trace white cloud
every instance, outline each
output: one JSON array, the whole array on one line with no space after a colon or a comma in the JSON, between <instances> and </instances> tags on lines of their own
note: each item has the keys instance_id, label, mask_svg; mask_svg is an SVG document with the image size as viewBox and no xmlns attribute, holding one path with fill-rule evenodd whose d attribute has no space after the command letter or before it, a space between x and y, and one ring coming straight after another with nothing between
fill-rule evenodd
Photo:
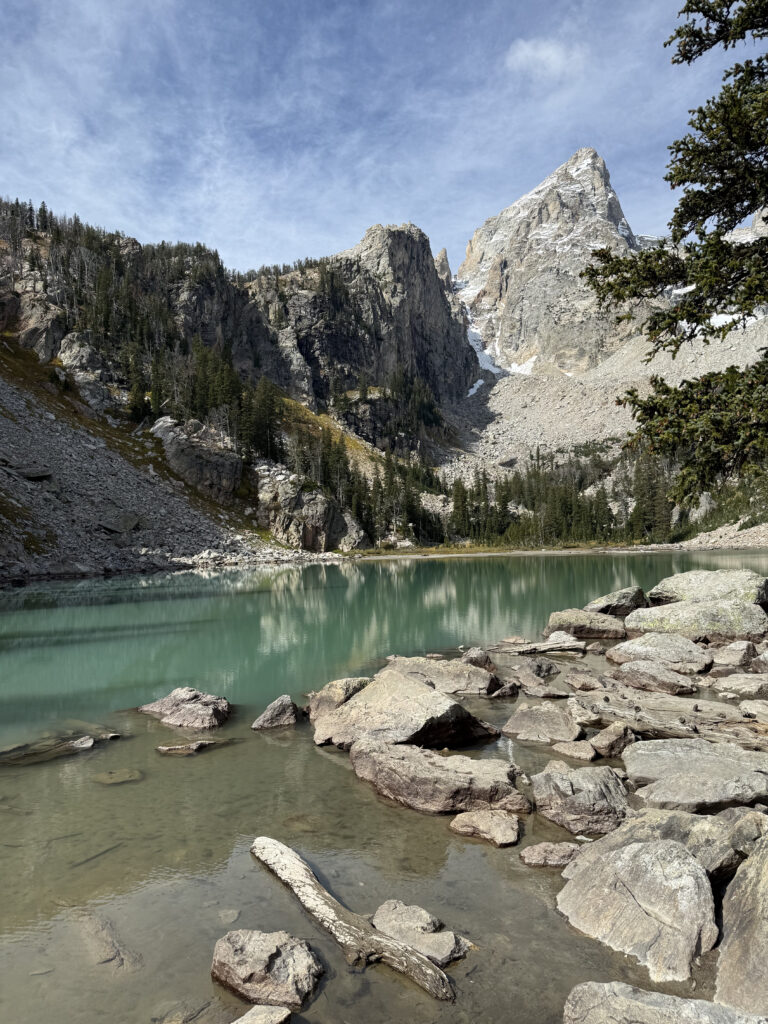
<instances>
[{"instance_id":1,"label":"white cloud","mask_svg":"<svg viewBox=\"0 0 768 1024\"><path fill-rule=\"evenodd\" d=\"M564 81L578 76L586 66L587 58L586 48L580 44L565 43L556 39L542 38L516 39L506 53L505 67L514 74L529 81L550 84Z\"/></svg>"}]
</instances>

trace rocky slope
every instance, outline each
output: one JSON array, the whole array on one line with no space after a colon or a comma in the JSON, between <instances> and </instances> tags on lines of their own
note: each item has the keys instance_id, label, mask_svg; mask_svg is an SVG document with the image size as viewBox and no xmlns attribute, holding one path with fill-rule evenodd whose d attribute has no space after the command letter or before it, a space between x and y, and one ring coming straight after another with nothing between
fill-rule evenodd
<instances>
[{"instance_id":1,"label":"rocky slope","mask_svg":"<svg viewBox=\"0 0 768 1024\"><path fill-rule=\"evenodd\" d=\"M645 241L634 236L611 184L604 160L592 149L581 149L537 187L477 229L467 247L466 256L457 273L458 287L487 351L501 368L520 367L535 359L569 372L582 372L601 361L637 332L635 324L617 328L611 317L598 309L594 295L579 277L595 248L607 247L622 255L641 249Z\"/></svg>"}]
</instances>

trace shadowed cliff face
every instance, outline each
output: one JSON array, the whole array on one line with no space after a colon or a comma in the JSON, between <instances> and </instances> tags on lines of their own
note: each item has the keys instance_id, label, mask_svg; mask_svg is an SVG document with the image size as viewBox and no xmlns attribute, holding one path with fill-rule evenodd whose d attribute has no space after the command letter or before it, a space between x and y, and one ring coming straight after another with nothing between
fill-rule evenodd
<instances>
[{"instance_id":1,"label":"shadowed cliff face","mask_svg":"<svg viewBox=\"0 0 768 1024\"><path fill-rule=\"evenodd\" d=\"M596 298L579 276L596 248L607 247L622 255L643 248L626 221L603 159L592 149L581 149L538 187L489 220L474 233L457 276L463 284L460 294L470 309L485 346L499 365L512 366L528 362L532 357L570 372L580 372L596 365L637 332L637 325L616 325L612 315L598 309Z\"/></svg>"}]
</instances>

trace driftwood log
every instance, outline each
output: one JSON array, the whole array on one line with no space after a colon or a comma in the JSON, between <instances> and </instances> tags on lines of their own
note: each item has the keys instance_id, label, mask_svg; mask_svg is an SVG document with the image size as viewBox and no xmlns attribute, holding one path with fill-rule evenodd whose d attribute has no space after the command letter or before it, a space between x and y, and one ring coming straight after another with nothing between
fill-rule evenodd
<instances>
[{"instance_id":1,"label":"driftwood log","mask_svg":"<svg viewBox=\"0 0 768 1024\"><path fill-rule=\"evenodd\" d=\"M454 1000L454 992L450 981L443 971L426 956L415 949L376 930L366 918L350 911L337 901L320 883L307 863L293 850L276 840L266 837L255 838L250 852L291 890L308 913L338 942L350 964L364 964L381 961L409 978L435 998L450 1001Z\"/></svg>"}]
</instances>

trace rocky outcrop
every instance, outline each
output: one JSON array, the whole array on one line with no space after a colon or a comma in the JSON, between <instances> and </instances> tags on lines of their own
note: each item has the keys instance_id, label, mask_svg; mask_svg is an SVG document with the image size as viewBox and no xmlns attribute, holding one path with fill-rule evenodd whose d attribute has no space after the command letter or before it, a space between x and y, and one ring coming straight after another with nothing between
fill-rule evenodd
<instances>
[{"instance_id":1,"label":"rocky outcrop","mask_svg":"<svg viewBox=\"0 0 768 1024\"><path fill-rule=\"evenodd\" d=\"M623 640L627 636L624 626L620 620L614 616L580 609L569 609L551 613L544 636L550 636L554 633L565 632L579 639L586 640L601 638L616 640Z\"/></svg>"},{"instance_id":2,"label":"rocky outcrop","mask_svg":"<svg viewBox=\"0 0 768 1024\"><path fill-rule=\"evenodd\" d=\"M608 650L606 656L608 660L616 664L622 664L631 661L644 660L661 663L679 674L692 675L707 671L711 666L713 659L712 654L699 647L686 637L664 632L644 632L644 635L616 645Z\"/></svg>"},{"instance_id":3,"label":"rocky outcrop","mask_svg":"<svg viewBox=\"0 0 768 1024\"><path fill-rule=\"evenodd\" d=\"M502 810L477 810L459 813L450 823L451 830L459 834L488 841L499 848L517 844L520 834L520 822L516 814Z\"/></svg>"},{"instance_id":4,"label":"rocky outcrop","mask_svg":"<svg viewBox=\"0 0 768 1024\"><path fill-rule=\"evenodd\" d=\"M632 586L605 595L592 601L584 607L584 611L599 613L623 618L638 608L647 607L648 601L644 592L640 587Z\"/></svg>"},{"instance_id":5,"label":"rocky outcrop","mask_svg":"<svg viewBox=\"0 0 768 1024\"><path fill-rule=\"evenodd\" d=\"M350 750L352 767L359 778L372 783L378 793L396 802L425 813L442 814L495 809L524 814L531 809L528 800L514 787L518 771L515 765L500 759L474 759L459 755L444 756L439 753L410 745L394 745L369 739L362 739L353 744Z\"/></svg>"},{"instance_id":6,"label":"rocky outcrop","mask_svg":"<svg viewBox=\"0 0 768 1024\"><path fill-rule=\"evenodd\" d=\"M572 876L557 898L557 906L574 927L611 947L634 957L648 968L650 979L656 982L687 980L693 959L711 949L718 937L711 886L703 867L680 843L668 840L633 843L618 850L605 853L598 859L579 868L577 859L570 866Z\"/></svg>"},{"instance_id":7,"label":"rocky outcrop","mask_svg":"<svg viewBox=\"0 0 768 1024\"><path fill-rule=\"evenodd\" d=\"M695 640L717 641L744 640L759 642L768 636L768 616L758 605L735 599L683 601L634 611L625 620L626 631L631 634L648 632L677 634Z\"/></svg>"},{"instance_id":8,"label":"rocky outcrop","mask_svg":"<svg viewBox=\"0 0 768 1024\"><path fill-rule=\"evenodd\" d=\"M440 693L424 683L408 677L387 666L370 683L335 710L318 718L315 724L314 742L319 745L331 744L348 750L355 741L365 738L387 743L412 743L432 747L459 746L489 737L492 731L446 694Z\"/></svg>"},{"instance_id":9,"label":"rocky outcrop","mask_svg":"<svg viewBox=\"0 0 768 1024\"><path fill-rule=\"evenodd\" d=\"M347 551L370 547L371 541L351 514L343 509L332 499L318 490L306 489L297 483L281 485L270 524L274 538L289 547L318 552L337 550Z\"/></svg>"},{"instance_id":10,"label":"rocky outcrop","mask_svg":"<svg viewBox=\"0 0 768 1024\"><path fill-rule=\"evenodd\" d=\"M563 1024L768 1024L768 1017L745 1014L735 1009L696 999L687 999L655 992L644 991L621 983L602 984L594 982L579 984L569 995L564 1009Z\"/></svg>"},{"instance_id":11,"label":"rocky outcrop","mask_svg":"<svg viewBox=\"0 0 768 1024\"><path fill-rule=\"evenodd\" d=\"M305 940L295 938L285 931L266 933L257 931L237 930L229 932L217 941L214 951L211 974L214 979L250 1002L299 1009L314 989L325 970Z\"/></svg>"},{"instance_id":12,"label":"rocky outcrop","mask_svg":"<svg viewBox=\"0 0 768 1024\"><path fill-rule=\"evenodd\" d=\"M660 605L683 601L717 601L730 600L761 604L768 603L768 579L750 570L695 570L682 573L663 579L649 592L648 596L652 605Z\"/></svg>"},{"instance_id":13,"label":"rocky outcrop","mask_svg":"<svg viewBox=\"0 0 768 1024\"><path fill-rule=\"evenodd\" d=\"M542 772L532 776L533 792L536 809L539 814L575 834L603 834L617 828L627 813L628 805L625 787L614 769L606 767L572 769L562 761L551 761Z\"/></svg>"},{"instance_id":14,"label":"rocky outcrop","mask_svg":"<svg viewBox=\"0 0 768 1024\"><path fill-rule=\"evenodd\" d=\"M398 900L388 900L377 909L370 921L375 929L421 952L440 967L465 956L471 947L471 943L452 931L445 929L442 922L423 908L414 905L408 906Z\"/></svg>"},{"instance_id":15,"label":"rocky outcrop","mask_svg":"<svg viewBox=\"0 0 768 1024\"><path fill-rule=\"evenodd\" d=\"M716 997L717 1001L747 1012L763 1014L768 1006L768 978L764 968L765 960L768 955L768 838L764 838L758 845L750 857L742 864L728 888L723 900L722 917L723 938L719 948Z\"/></svg>"},{"instance_id":16,"label":"rocky outcrop","mask_svg":"<svg viewBox=\"0 0 768 1024\"><path fill-rule=\"evenodd\" d=\"M252 724L251 728L255 731L274 728L294 726L300 718L302 713L289 696L285 693L269 704L265 710Z\"/></svg>"},{"instance_id":17,"label":"rocky outcrop","mask_svg":"<svg viewBox=\"0 0 768 1024\"><path fill-rule=\"evenodd\" d=\"M568 371L582 371L598 363L639 330L635 324L619 326L599 308L595 296L579 276L596 248L606 247L623 256L638 250L640 246L626 221L603 160L593 149L581 149L531 192L483 224L473 235L457 274L463 298L467 304L487 350L500 366L521 365L534 358Z\"/></svg>"},{"instance_id":18,"label":"rocky outcrop","mask_svg":"<svg viewBox=\"0 0 768 1024\"><path fill-rule=\"evenodd\" d=\"M139 707L139 711L157 717L165 725L196 730L208 730L222 725L228 718L231 712L231 706L225 698L203 693L188 686L174 689L167 696L156 701Z\"/></svg>"},{"instance_id":19,"label":"rocky outcrop","mask_svg":"<svg viewBox=\"0 0 768 1024\"><path fill-rule=\"evenodd\" d=\"M192 487L221 501L231 499L240 486L243 473L243 461L237 453L207 439L201 431L190 432L170 417L162 417L156 421L150 432L162 441L168 465L180 477Z\"/></svg>"}]
</instances>

